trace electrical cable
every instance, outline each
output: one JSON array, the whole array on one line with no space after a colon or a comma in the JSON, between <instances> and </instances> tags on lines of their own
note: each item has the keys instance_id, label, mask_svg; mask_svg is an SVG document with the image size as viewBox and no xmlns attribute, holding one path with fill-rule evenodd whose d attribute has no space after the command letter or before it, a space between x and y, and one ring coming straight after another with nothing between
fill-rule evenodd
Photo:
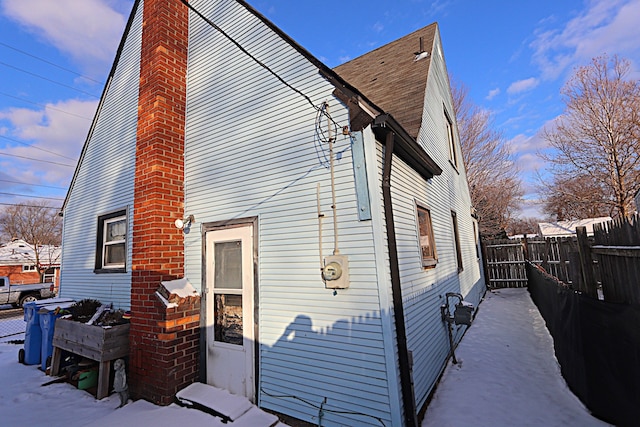
<instances>
[{"instance_id":1,"label":"electrical cable","mask_svg":"<svg viewBox=\"0 0 640 427\"><path fill-rule=\"evenodd\" d=\"M304 98L316 111L320 110L320 108L314 104L310 97L300 90L296 88L286 81L268 66L254 56L243 46L229 35L219 26L205 16L186 0L178 0L190 10L194 12L196 15L226 38L242 52L250 58L257 64L271 74L279 81L287 87ZM334 122L336 126L343 127L336 123Z\"/></svg>"},{"instance_id":2,"label":"electrical cable","mask_svg":"<svg viewBox=\"0 0 640 427\"><path fill-rule=\"evenodd\" d=\"M10 180L4 179L0 179L0 182L4 182L23 185L29 186L40 187L49 188L54 189L67 190L67 187L53 186L41 184L25 183L25 182Z\"/></svg>"},{"instance_id":3,"label":"electrical cable","mask_svg":"<svg viewBox=\"0 0 640 427\"><path fill-rule=\"evenodd\" d=\"M32 148L51 154L64 158L69 160L76 161L77 159L72 158L40 147L21 141L1 135L0 134L0 138L1 138L14 142L21 144L30 148Z\"/></svg>"},{"instance_id":4,"label":"electrical cable","mask_svg":"<svg viewBox=\"0 0 640 427\"><path fill-rule=\"evenodd\" d=\"M91 121L93 118L86 117L73 113L47 105L28 100L2 92L0 92L0 95L18 100L27 103L39 106L48 109L56 111L63 113L80 118Z\"/></svg>"},{"instance_id":5,"label":"electrical cable","mask_svg":"<svg viewBox=\"0 0 640 427\"><path fill-rule=\"evenodd\" d=\"M6 63L1 61L0 60L0 65L7 67L26 74L33 76L58 85L90 96L96 98L100 98L100 96L93 94L63 83L54 80L37 74Z\"/></svg>"},{"instance_id":6,"label":"electrical cable","mask_svg":"<svg viewBox=\"0 0 640 427\"><path fill-rule=\"evenodd\" d=\"M32 195L28 195L15 193L1 192L0 191L0 195L5 195L21 197L35 197ZM64 200L64 198L56 197L34 196L40 199L57 200Z\"/></svg>"},{"instance_id":7,"label":"electrical cable","mask_svg":"<svg viewBox=\"0 0 640 427\"><path fill-rule=\"evenodd\" d=\"M0 205L5 206L21 206L33 208L40 208L57 210L61 210L61 207L40 206L36 205L30 205L19 203L8 203L0 202ZM36 199L40 197L35 196L32 198Z\"/></svg>"},{"instance_id":8,"label":"electrical cable","mask_svg":"<svg viewBox=\"0 0 640 427\"><path fill-rule=\"evenodd\" d=\"M24 156L17 155L5 153L0 152L0 155L12 157L19 158L27 160L40 162L62 166L75 168L75 165L72 165L66 164L50 161L37 159Z\"/></svg>"},{"instance_id":9,"label":"electrical cable","mask_svg":"<svg viewBox=\"0 0 640 427\"><path fill-rule=\"evenodd\" d=\"M270 397L274 398L278 398L285 399L285 398L298 400L320 411L324 412L328 412L340 415L356 415L368 417L376 420L382 425L380 426L386 427L385 423L381 418L371 415L354 411L342 411L326 409L324 403L321 405L317 405L302 398L298 397L294 395L278 395L267 392L264 388L260 388L261 392Z\"/></svg>"},{"instance_id":10,"label":"electrical cable","mask_svg":"<svg viewBox=\"0 0 640 427\"><path fill-rule=\"evenodd\" d=\"M48 64L75 75L94 82L98 84L104 85L104 82L99 81L85 75L83 75L72 70L66 68L55 63L40 57L7 44L3 42L0 42L0 45L18 52Z\"/></svg>"}]
</instances>

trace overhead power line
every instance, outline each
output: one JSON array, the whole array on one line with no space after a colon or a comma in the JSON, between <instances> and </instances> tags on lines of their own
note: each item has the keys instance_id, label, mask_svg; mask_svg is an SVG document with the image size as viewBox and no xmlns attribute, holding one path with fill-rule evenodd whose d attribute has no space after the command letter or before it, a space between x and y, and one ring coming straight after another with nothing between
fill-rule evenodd
<instances>
[{"instance_id":1,"label":"overhead power line","mask_svg":"<svg viewBox=\"0 0 640 427\"><path fill-rule=\"evenodd\" d=\"M63 113L83 119L91 121L93 118L86 117L73 113L47 105L31 101L18 97L2 92L0 92L0 95L18 100L27 103L56 111Z\"/></svg>"},{"instance_id":2,"label":"overhead power line","mask_svg":"<svg viewBox=\"0 0 640 427\"><path fill-rule=\"evenodd\" d=\"M2 42L0 42L0 45L18 52L48 64L75 75L94 82L98 84L104 85L104 82L92 78L69 69L50 61L15 47Z\"/></svg>"},{"instance_id":3,"label":"overhead power line","mask_svg":"<svg viewBox=\"0 0 640 427\"><path fill-rule=\"evenodd\" d=\"M26 74L36 77L41 79L55 84L90 96L96 98L100 98L100 96L74 87L54 80L40 75L18 67L12 65L4 62L0 61L0 65L7 67Z\"/></svg>"},{"instance_id":4,"label":"overhead power line","mask_svg":"<svg viewBox=\"0 0 640 427\"><path fill-rule=\"evenodd\" d=\"M60 200L58 201L64 200L64 198L56 197L36 196L32 195L20 194L16 193L0 192L0 195L4 195L20 197L25 197L42 199L55 200Z\"/></svg>"},{"instance_id":5,"label":"overhead power line","mask_svg":"<svg viewBox=\"0 0 640 427\"><path fill-rule=\"evenodd\" d=\"M75 166L76 165L72 165L66 164L50 161L32 158L29 157L0 152L0 155L19 158L32 161L40 162L57 165L60 166L70 167L74 168Z\"/></svg>"},{"instance_id":6,"label":"overhead power line","mask_svg":"<svg viewBox=\"0 0 640 427\"><path fill-rule=\"evenodd\" d=\"M0 182L5 182L9 183L18 184L29 186L56 189L64 190L68 189L66 187L54 186L39 184L27 183L19 181L3 179L0 179Z\"/></svg>"},{"instance_id":7,"label":"overhead power line","mask_svg":"<svg viewBox=\"0 0 640 427\"><path fill-rule=\"evenodd\" d=\"M39 205L28 205L20 203L6 203L0 202L0 205L5 206L21 206L35 208L39 208L52 209L59 210L62 208L60 207L38 206ZM37 197L32 197L35 198L39 198Z\"/></svg>"},{"instance_id":8,"label":"overhead power line","mask_svg":"<svg viewBox=\"0 0 640 427\"><path fill-rule=\"evenodd\" d=\"M0 135L0 139L1 138L17 143L21 144L30 148L32 148L51 154L70 160L74 161L78 160L76 158L72 158L58 153L53 151L48 150L22 141L4 136L5 135Z\"/></svg>"}]
</instances>

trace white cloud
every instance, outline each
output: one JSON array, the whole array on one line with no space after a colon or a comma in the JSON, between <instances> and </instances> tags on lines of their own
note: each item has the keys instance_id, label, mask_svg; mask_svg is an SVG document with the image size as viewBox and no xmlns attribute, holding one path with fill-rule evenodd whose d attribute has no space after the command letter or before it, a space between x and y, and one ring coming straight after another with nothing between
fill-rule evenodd
<instances>
[{"instance_id":1,"label":"white cloud","mask_svg":"<svg viewBox=\"0 0 640 427\"><path fill-rule=\"evenodd\" d=\"M35 34L61 51L71 56L86 72L93 73L103 72L106 64L110 63L113 59L113 54L123 32L127 17L112 8L113 1L105 0L3 0L1 4L3 14L17 22ZM123 3L119 3L119 9L123 9Z\"/></svg>"},{"instance_id":2,"label":"white cloud","mask_svg":"<svg viewBox=\"0 0 640 427\"><path fill-rule=\"evenodd\" d=\"M513 153L517 155L517 153L532 153L544 149L548 147L548 143L541 135L537 134L530 136L523 134L519 134L513 138L508 141L509 146Z\"/></svg>"},{"instance_id":3,"label":"white cloud","mask_svg":"<svg viewBox=\"0 0 640 427\"><path fill-rule=\"evenodd\" d=\"M373 26L373 30L378 33L382 32L384 30L384 26L382 23L378 22L376 22Z\"/></svg>"},{"instance_id":4,"label":"white cloud","mask_svg":"<svg viewBox=\"0 0 640 427\"><path fill-rule=\"evenodd\" d=\"M499 88L495 88L495 89L490 90L488 94L485 99L490 100L491 100L501 93L500 89Z\"/></svg>"},{"instance_id":5,"label":"white cloud","mask_svg":"<svg viewBox=\"0 0 640 427\"><path fill-rule=\"evenodd\" d=\"M534 41L529 45L534 51L533 60L541 68L543 79L554 79L562 75L568 68L586 63L591 59L606 53L611 55L616 54L626 57L637 55L640 50L640 26L637 21L640 14L640 0L587 0L585 9L561 28L541 28L549 24L551 20L541 22Z\"/></svg>"},{"instance_id":6,"label":"white cloud","mask_svg":"<svg viewBox=\"0 0 640 427\"><path fill-rule=\"evenodd\" d=\"M535 88L539 84L539 80L533 77L526 79L522 80L512 83L507 90L507 93L511 95L517 94L529 91Z\"/></svg>"},{"instance_id":7,"label":"white cloud","mask_svg":"<svg viewBox=\"0 0 640 427\"><path fill-rule=\"evenodd\" d=\"M3 158L3 171L23 182L36 182L31 175L39 175L41 182L57 185L67 185L74 169L93 117L98 101L65 100L52 104L47 104L43 110L33 110L25 108L14 108L0 112L0 119L10 123L11 132L7 134L12 138L21 140L30 145L15 145L3 147L3 153L22 157L13 157ZM31 161L25 158L43 160L50 163Z\"/></svg>"}]
</instances>

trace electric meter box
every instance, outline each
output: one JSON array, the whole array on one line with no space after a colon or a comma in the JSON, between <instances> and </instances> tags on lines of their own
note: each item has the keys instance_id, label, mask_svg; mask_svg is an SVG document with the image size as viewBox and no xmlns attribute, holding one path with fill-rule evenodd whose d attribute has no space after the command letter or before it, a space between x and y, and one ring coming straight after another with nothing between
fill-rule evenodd
<instances>
[{"instance_id":1,"label":"electric meter box","mask_svg":"<svg viewBox=\"0 0 640 427\"><path fill-rule=\"evenodd\" d=\"M348 259L346 255L334 255L330 256L326 256L324 260L323 277L325 284L326 289L345 289L349 287L349 274Z\"/></svg>"}]
</instances>

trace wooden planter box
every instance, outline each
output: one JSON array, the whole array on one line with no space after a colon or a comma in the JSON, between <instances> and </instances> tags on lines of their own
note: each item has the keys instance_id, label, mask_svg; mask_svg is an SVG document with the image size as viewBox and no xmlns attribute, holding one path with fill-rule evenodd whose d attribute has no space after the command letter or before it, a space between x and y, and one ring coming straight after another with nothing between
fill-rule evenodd
<instances>
[{"instance_id":1,"label":"wooden planter box","mask_svg":"<svg viewBox=\"0 0 640 427\"><path fill-rule=\"evenodd\" d=\"M59 368L62 349L99 362L99 372L97 398L101 399L108 395L111 361L129 355L129 324L116 325L109 328L105 328L65 319L58 319L55 324L54 334L52 343L54 348L51 365L51 375L56 377L59 373Z\"/></svg>"}]
</instances>

